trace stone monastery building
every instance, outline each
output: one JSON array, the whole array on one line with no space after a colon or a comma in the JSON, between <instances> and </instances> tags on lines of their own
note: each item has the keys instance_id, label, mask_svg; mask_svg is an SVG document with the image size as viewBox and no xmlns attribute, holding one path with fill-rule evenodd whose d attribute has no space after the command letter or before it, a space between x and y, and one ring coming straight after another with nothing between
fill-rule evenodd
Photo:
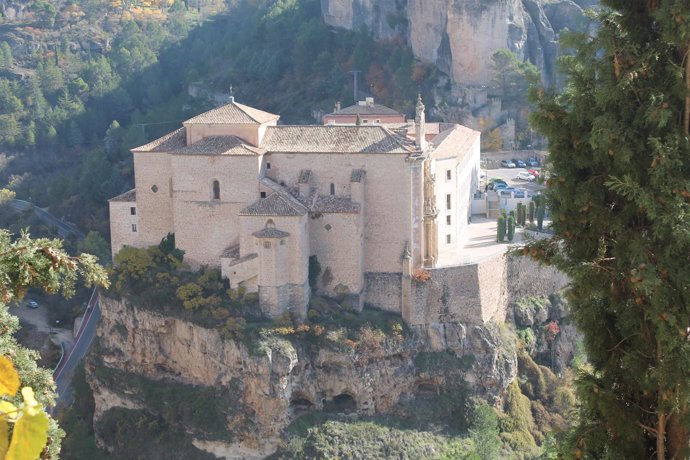
<instances>
[{"instance_id":1,"label":"stone monastery building","mask_svg":"<svg viewBox=\"0 0 690 460\"><path fill-rule=\"evenodd\" d=\"M113 255L126 245L138 247L157 245L169 232L175 234L177 247L185 251L185 260L194 268L202 265L219 266L233 288L243 285L248 292L258 292L261 311L272 317L289 310L304 317L310 296L309 272L310 256L320 264L319 293L350 298L350 302L360 306L365 302L404 314L410 308L409 285L414 269L435 266L441 253L459 251L463 234L469 220L472 194L478 187L480 133L456 124L426 124L422 100L418 99L414 123L350 125L334 124L311 126L278 124L279 116L233 102L184 121L182 128L133 150L136 188L109 201Z\"/></svg>"}]
</instances>

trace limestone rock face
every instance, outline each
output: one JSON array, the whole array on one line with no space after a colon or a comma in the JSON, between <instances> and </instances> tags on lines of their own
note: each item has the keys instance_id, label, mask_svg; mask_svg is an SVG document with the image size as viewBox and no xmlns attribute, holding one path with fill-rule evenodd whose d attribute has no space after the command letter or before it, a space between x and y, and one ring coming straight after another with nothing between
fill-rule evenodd
<instances>
[{"instance_id":1,"label":"limestone rock face","mask_svg":"<svg viewBox=\"0 0 690 460\"><path fill-rule=\"evenodd\" d=\"M355 30L365 26L378 38L389 38L398 34L406 38L417 58L436 65L450 76L455 84L476 85L486 84L491 78L491 56L497 49L506 48L512 51L521 59L528 59L538 67L547 83L553 79L555 62L558 52L557 40L559 32L566 27L571 30L584 30L587 26L581 8L592 6L593 1L551 0L456 0L321 0L323 17L327 24Z\"/></svg>"},{"instance_id":2,"label":"limestone rock face","mask_svg":"<svg viewBox=\"0 0 690 460\"><path fill-rule=\"evenodd\" d=\"M443 392L446 385L455 385L463 379L472 391L491 400L498 400L516 376L517 361L512 344L504 343L499 325L467 326L457 323L442 323L421 327L405 340L387 344L370 352L366 349L320 347L297 341L274 344L259 351L238 341L223 339L216 330L204 328L183 320L103 297L101 303L102 314L98 329L96 351L89 356L87 363L87 377L94 393L96 435L101 445L106 448L105 437L98 434L99 422L109 410L118 408L139 409L155 414L157 409L138 393L140 384L127 384L119 381L139 382L143 378L155 385L185 385L225 392L235 410L225 416L227 436L199 436L192 427L184 427L195 447L225 458L263 458L277 449L282 430L304 410L326 410L344 399L350 404L349 409L361 415L368 415L404 412L403 405L425 391ZM421 356L428 363L428 356L438 356L463 365L418 368Z\"/></svg>"}]
</instances>

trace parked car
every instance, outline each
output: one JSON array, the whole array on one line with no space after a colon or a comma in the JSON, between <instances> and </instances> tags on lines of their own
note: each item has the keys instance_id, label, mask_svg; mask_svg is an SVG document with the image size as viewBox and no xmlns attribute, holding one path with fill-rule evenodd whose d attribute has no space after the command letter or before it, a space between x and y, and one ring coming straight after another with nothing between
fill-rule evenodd
<instances>
[{"instance_id":1,"label":"parked car","mask_svg":"<svg viewBox=\"0 0 690 460\"><path fill-rule=\"evenodd\" d=\"M539 176L540 172L539 170L533 169L528 169L527 172L535 177L535 178Z\"/></svg>"},{"instance_id":2,"label":"parked car","mask_svg":"<svg viewBox=\"0 0 690 460\"><path fill-rule=\"evenodd\" d=\"M501 162L501 166L507 168L514 168L517 166L510 160L502 160Z\"/></svg>"},{"instance_id":3,"label":"parked car","mask_svg":"<svg viewBox=\"0 0 690 460\"><path fill-rule=\"evenodd\" d=\"M510 195L514 192L518 192L518 189L517 189L513 187L505 187L498 190L498 191L500 195Z\"/></svg>"},{"instance_id":4,"label":"parked car","mask_svg":"<svg viewBox=\"0 0 690 460\"><path fill-rule=\"evenodd\" d=\"M504 190L504 189L508 188L508 185L505 183L496 183L494 184L492 189L496 191Z\"/></svg>"},{"instance_id":5,"label":"parked car","mask_svg":"<svg viewBox=\"0 0 690 460\"><path fill-rule=\"evenodd\" d=\"M529 172L527 171L521 171L516 175L515 179L520 180L529 181L531 182L535 180L535 176Z\"/></svg>"},{"instance_id":6,"label":"parked car","mask_svg":"<svg viewBox=\"0 0 690 460\"><path fill-rule=\"evenodd\" d=\"M513 197L516 198L524 198L528 197L528 193L526 190L522 189L517 189L514 193Z\"/></svg>"},{"instance_id":7,"label":"parked car","mask_svg":"<svg viewBox=\"0 0 690 460\"><path fill-rule=\"evenodd\" d=\"M516 166L517 167L522 168L526 168L527 167L526 163L522 160L518 159L513 159L512 161Z\"/></svg>"},{"instance_id":8,"label":"parked car","mask_svg":"<svg viewBox=\"0 0 690 460\"><path fill-rule=\"evenodd\" d=\"M497 178L493 178L489 180L488 185L488 189L493 190L494 190L497 185L507 186L507 184L503 179Z\"/></svg>"},{"instance_id":9,"label":"parked car","mask_svg":"<svg viewBox=\"0 0 690 460\"><path fill-rule=\"evenodd\" d=\"M39 305L36 301L32 300L28 300L26 306L32 309L36 309L40 306Z\"/></svg>"},{"instance_id":10,"label":"parked car","mask_svg":"<svg viewBox=\"0 0 690 460\"><path fill-rule=\"evenodd\" d=\"M540 166L540 164L538 160L534 157L531 157L527 159L527 165L532 167L536 167Z\"/></svg>"}]
</instances>

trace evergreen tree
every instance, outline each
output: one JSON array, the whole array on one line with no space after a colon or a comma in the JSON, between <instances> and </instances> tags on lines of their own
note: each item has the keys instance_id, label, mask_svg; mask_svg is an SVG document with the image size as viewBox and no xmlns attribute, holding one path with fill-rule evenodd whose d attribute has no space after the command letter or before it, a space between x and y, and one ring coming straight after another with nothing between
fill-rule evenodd
<instances>
[{"instance_id":1,"label":"evergreen tree","mask_svg":"<svg viewBox=\"0 0 690 460\"><path fill-rule=\"evenodd\" d=\"M684 458L688 457L690 378L690 142L688 131L690 123L690 6L686 0L602 0L597 37L573 33L563 43L575 51L561 60L568 82L561 95L539 90L533 93L538 107L532 122L549 140L552 170L547 197L553 219L554 239L534 243L526 251L556 265L570 276L572 282L569 293L572 319L583 334L590 367L579 376L578 389L582 405L577 426L569 438L567 458Z\"/></svg>"}]
</instances>

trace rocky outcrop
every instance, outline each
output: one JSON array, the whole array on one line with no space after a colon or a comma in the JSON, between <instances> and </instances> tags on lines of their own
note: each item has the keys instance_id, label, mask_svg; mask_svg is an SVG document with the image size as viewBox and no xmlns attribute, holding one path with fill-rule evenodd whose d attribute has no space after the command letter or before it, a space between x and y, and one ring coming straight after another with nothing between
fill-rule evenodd
<instances>
[{"instance_id":1,"label":"rocky outcrop","mask_svg":"<svg viewBox=\"0 0 690 460\"><path fill-rule=\"evenodd\" d=\"M405 404L422 395L443 393L463 380L473 393L497 401L515 378L517 367L513 336L506 335L503 327L493 323L485 326L467 326L460 324L442 324L435 330L420 329L403 340L386 340L381 347L365 348L331 347L317 346L304 340L276 338L259 346L222 338L217 331L104 297L96 349L87 362L87 374L94 394L96 435L101 445L105 444L105 436L99 436L100 419L111 410L118 408L141 409L160 417L171 410L167 399L156 406L150 400L164 388L181 387L185 394L208 390L217 393L218 401L227 401L228 409L222 416L226 423L220 432L205 432L189 427L184 428L197 448L227 458L262 458L277 449L282 430L304 410L352 411L362 415L405 413ZM449 362L453 364L432 366L429 362Z\"/></svg>"},{"instance_id":2,"label":"rocky outcrop","mask_svg":"<svg viewBox=\"0 0 690 460\"><path fill-rule=\"evenodd\" d=\"M389 38L396 35L404 36L418 59L435 64L452 78L453 82L464 85L485 85L491 78L491 56L497 50L503 48L511 49L520 59L528 59L538 67L546 83L553 83L555 62L558 52L558 34L564 29L583 30L589 27L583 16L583 8L592 6L593 1L583 0L576 2L569 0L546 1L541 0L321 0L323 18L329 25L351 29L359 29L365 26L378 38Z\"/></svg>"}]
</instances>

